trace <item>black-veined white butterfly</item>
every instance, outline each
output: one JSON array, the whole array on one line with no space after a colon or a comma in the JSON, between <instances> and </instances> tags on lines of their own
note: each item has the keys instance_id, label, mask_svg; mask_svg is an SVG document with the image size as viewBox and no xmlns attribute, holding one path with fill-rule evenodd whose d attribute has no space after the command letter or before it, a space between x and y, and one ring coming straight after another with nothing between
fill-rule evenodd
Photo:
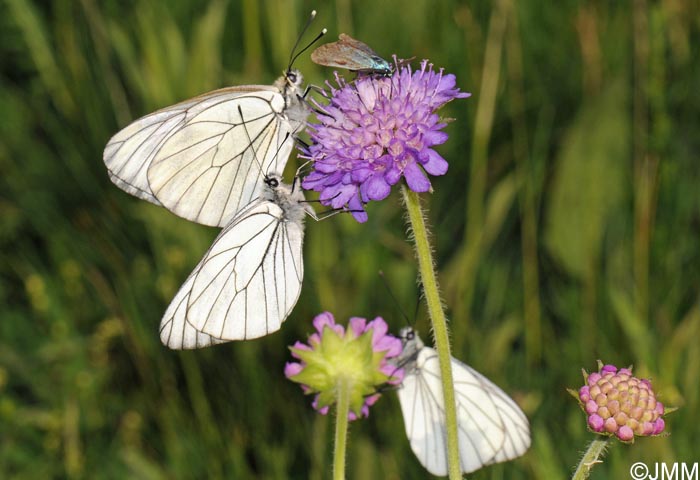
<instances>
[{"instance_id":1,"label":"black-veined white butterfly","mask_svg":"<svg viewBox=\"0 0 700 480\"><path fill-rule=\"evenodd\" d=\"M164 207L183 218L210 226L226 226L235 214L262 193L264 177L261 172L282 172L293 148L295 136L303 130L309 110L302 98L302 75L291 69L272 86L257 85L230 87L214 91L158 111L137 120L112 137L104 150L104 158L111 180L122 189L138 197Z\"/></svg>"},{"instance_id":2,"label":"black-veined white butterfly","mask_svg":"<svg viewBox=\"0 0 700 480\"><path fill-rule=\"evenodd\" d=\"M307 47L295 56L296 42L286 73L271 86L255 85L231 87L210 92L153 113L137 120L112 137L103 153L111 181L127 192L168 209L181 217L206 225L225 227L172 301L161 323L161 340L173 349L197 348L232 340L256 338L278 330L299 297L303 275L302 248L304 214L315 216L311 208L303 204L303 193L281 182L281 176L297 136L303 129L310 110L305 101L301 73L290 68L294 61ZM325 34L324 30L309 46ZM315 16L315 10L306 26Z\"/></svg>"},{"instance_id":3,"label":"black-veined white butterfly","mask_svg":"<svg viewBox=\"0 0 700 480\"><path fill-rule=\"evenodd\" d=\"M458 435L461 469L463 473L470 473L486 465L506 461L524 454L531 444L529 425L527 418L515 402L498 387L485 377L464 363L451 358L458 419ZM432 348L425 346L414 330L408 326L400 331L404 350L397 360L397 365L404 368L405 376L398 393L406 431L412 449L422 465L431 473L438 476L448 475L445 415L441 378L437 352Z\"/></svg>"},{"instance_id":4,"label":"black-veined white butterfly","mask_svg":"<svg viewBox=\"0 0 700 480\"><path fill-rule=\"evenodd\" d=\"M279 175L273 174L266 177L263 195L242 209L222 231L175 296L161 321L160 336L163 344L174 349L200 348L227 341L257 338L278 330L298 300L303 277L302 245L303 241L303 220L306 213L316 220L316 215L308 204L303 203L304 198L302 190L282 183Z\"/></svg>"},{"instance_id":5,"label":"black-veined white butterfly","mask_svg":"<svg viewBox=\"0 0 700 480\"><path fill-rule=\"evenodd\" d=\"M206 225L224 227L243 208L263 193L265 175L269 172L283 172L297 135L303 130L310 110L304 98L303 78L299 71L291 69L292 63L307 47L294 56L295 44L286 73L272 85L255 85L235 86L212 91L147 115L133 122L112 137L105 148L103 158L112 181L126 192L166 208L181 217ZM307 26L316 14L313 10ZM325 34L325 30L309 46Z\"/></svg>"}]
</instances>

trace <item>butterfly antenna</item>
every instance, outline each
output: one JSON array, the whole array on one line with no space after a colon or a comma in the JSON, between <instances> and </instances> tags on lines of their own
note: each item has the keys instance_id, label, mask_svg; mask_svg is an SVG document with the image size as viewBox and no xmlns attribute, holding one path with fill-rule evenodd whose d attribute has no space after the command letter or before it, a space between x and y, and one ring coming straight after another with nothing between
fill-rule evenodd
<instances>
[{"instance_id":1,"label":"butterfly antenna","mask_svg":"<svg viewBox=\"0 0 700 480\"><path fill-rule=\"evenodd\" d=\"M265 172L262 164L257 156L257 153L254 147L254 144L246 125L246 122L243 116L243 112L241 107L239 104L238 109L242 121L242 125L249 143L250 147L253 152L255 162L258 167L261 174L264 178L268 178L268 172ZM276 153L274 158L278 158L281 150L288 140L291 134L288 131L283 141L278 145ZM282 172L274 172L277 173L282 174Z\"/></svg>"},{"instance_id":2,"label":"butterfly antenna","mask_svg":"<svg viewBox=\"0 0 700 480\"><path fill-rule=\"evenodd\" d=\"M259 169L262 176L266 178L268 174L263 170L263 166L257 157L257 153L254 147L253 141L247 128L247 122L245 121L242 109L240 105L238 105L238 111L241 118L242 125L246 135L250 147L253 152L255 162Z\"/></svg>"},{"instance_id":3,"label":"butterfly antenna","mask_svg":"<svg viewBox=\"0 0 700 480\"><path fill-rule=\"evenodd\" d=\"M414 311L414 321L411 327L415 328L415 321L417 318L420 305L421 298L423 295L423 284L421 279L418 279L418 285L416 297L416 303Z\"/></svg>"},{"instance_id":4,"label":"butterfly antenna","mask_svg":"<svg viewBox=\"0 0 700 480\"><path fill-rule=\"evenodd\" d=\"M398 309L407 325L415 326L415 321L411 322L398 301L388 283L382 270L379 270L378 274L382 281L386 289L394 303L397 309ZM417 315L417 309L416 312Z\"/></svg>"},{"instance_id":5,"label":"butterfly antenna","mask_svg":"<svg viewBox=\"0 0 700 480\"><path fill-rule=\"evenodd\" d=\"M316 16L316 10L313 10L301 32L298 37L290 54L290 59L288 65L287 72L291 71L291 67L297 58L327 33L327 29L324 28L310 43L299 52L295 54L295 52L303 36Z\"/></svg>"}]
</instances>

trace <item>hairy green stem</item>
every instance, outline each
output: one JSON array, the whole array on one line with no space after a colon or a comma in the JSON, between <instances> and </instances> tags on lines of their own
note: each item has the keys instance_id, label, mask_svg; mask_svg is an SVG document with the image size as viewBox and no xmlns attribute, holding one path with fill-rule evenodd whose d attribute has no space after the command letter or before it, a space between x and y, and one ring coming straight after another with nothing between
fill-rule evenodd
<instances>
[{"instance_id":1,"label":"hairy green stem","mask_svg":"<svg viewBox=\"0 0 700 480\"><path fill-rule=\"evenodd\" d=\"M594 465L598 463L602 463L602 458L607 447L610 442L608 438L604 437L602 438L598 438L592 441L580 461L572 477L572 480L587 480Z\"/></svg>"},{"instance_id":2,"label":"hairy green stem","mask_svg":"<svg viewBox=\"0 0 700 480\"><path fill-rule=\"evenodd\" d=\"M342 380L338 382L337 388L336 425L335 436L333 470L333 480L345 480L345 467L348 421L348 417L350 406L350 389L347 381Z\"/></svg>"},{"instance_id":3,"label":"hairy green stem","mask_svg":"<svg viewBox=\"0 0 700 480\"><path fill-rule=\"evenodd\" d=\"M450 480L462 479L459 454L457 416L451 362L449 336L447 323L440 298L439 291L428 233L418 194L402 185L402 193L414 241L416 253L418 259L420 276L431 322L435 341L435 346L438 354L443 390L446 421L447 439L447 454Z\"/></svg>"}]
</instances>

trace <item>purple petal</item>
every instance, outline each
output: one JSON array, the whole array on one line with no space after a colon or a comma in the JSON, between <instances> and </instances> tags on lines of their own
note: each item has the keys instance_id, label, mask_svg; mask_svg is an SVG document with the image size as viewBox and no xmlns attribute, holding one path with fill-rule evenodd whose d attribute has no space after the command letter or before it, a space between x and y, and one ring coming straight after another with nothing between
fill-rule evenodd
<instances>
[{"instance_id":1,"label":"purple petal","mask_svg":"<svg viewBox=\"0 0 700 480\"><path fill-rule=\"evenodd\" d=\"M383 174L376 173L369 177L368 180L361 184L360 191L364 201L375 200L382 200L390 194L391 188L385 179Z\"/></svg>"},{"instance_id":2,"label":"purple petal","mask_svg":"<svg viewBox=\"0 0 700 480\"><path fill-rule=\"evenodd\" d=\"M398 168L399 167L395 164L388 170L387 170L384 176L385 180L391 185L395 185L401 178L403 174L402 170Z\"/></svg>"},{"instance_id":3,"label":"purple petal","mask_svg":"<svg viewBox=\"0 0 700 480\"><path fill-rule=\"evenodd\" d=\"M313 349L308 345L298 341L297 340L293 346L293 348L306 351L310 351ZM295 358L300 359L300 357L293 351L291 351L292 356Z\"/></svg>"},{"instance_id":4,"label":"purple petal","mask_svg":"<svg viewBox=\"0 0 700 480\"><path fill-rule=\"evenodd\" d=\"M284 373L287 378L289 378L298 374L303 370L303 366L299 363L293 362L287 362L284 368Z\"/></svg>"},{"instance_id":5,"label":"purple petal","mask_svg":"<svg viewBox=\"0 0 700 480\"><path fill-rule=\"evenodd\" d=\"M350 210L353 217L360 223L366 222L368 218L367 214L364 210L362 203L360 201L358 196L354 196L348 203L348 207Z\"/></svg>"},{"instance_id":6,"label":"purple petal","mask_svg":"<svg viewBox=\"0 0 700 480\"><path fill-rule=\"evenodd\" d=\"M363 211L353 210L351 214L355 220L359 223L364 223L368 220L368 216L366 212L367 211L361 210Z\"/></svg>"},{"instance_id":7,"label":"purple petal","mask_svg":"<svg viewBox=\"0 0 700 480\"><path fill-rule=\"evenodd\" d=\"M426 172L429 174L436 176L444 175L447 172L449 164L438 153L431 149L426 149L426 154L427 160L422 165Z\"/></svg>"},{"instance_id":8,"label":"purple petal","mask_svg":"<svg viewBox=\"0 0 700 480\"><path fill-rule=\"evenodd\" d=\"M384 337L388 331L388 326L382 317L377 317L368 323L368 329L373 329L373 345Z\"/></svg>"},{"instance_id":9,"label":"purple petal","mask_svg":"<svg viewBox=\"0 0 700 480\"><path fill-rule=\"evenodd\" d=\"M393 367L394 367L393 371L388 372L383 370L382 371L384 374L392 376L388 382L388 383L392 385L400 385L404 379L405 373L404 369L400 368L397 369L395 366L391 365Z\"/></svg>"},{"instance_id":10,"label":"purple petal","mask_svg":"<svg viewBox=\"0 0 700 480\"><path fill-rule=\"evenodd\" d=\"M365 398L365 405L369 407L375 404L381 396L380 394L374 394Z\"/></svg>"},{"instance_id":11,"label":"purple petal","mask_svg":"<svg viewBox=\"0 0 700 480\"><path fill-rule=\"evenodd\" d=\"M313 324L319 334L323 334L323 328L327 325L331 327L335 326L334 316L329 312L322 312L313 319Z\"/></svg>"},{"instance_id":12,"label":"purple petal","mask_svg":"<svg viewBox=\"0 0 700 480\"><path fill-rule=\"evenodd\" d=\"M330 407L329 405L319 408L318 403L319 396L317 395L312 403L312 407L317 410L320 414L325 415L327 415L329 411Z\"/></svg>"},{"instance_id":13,"label":"purple petal","mask_svg":"<svg viewBox=\"0 0 700 480\"><path fill-rule=\"evenodd\" d=\"M404 154L405 148L404 142L401 140L396 138L391 141L389 146L387 147L387 151L389 155L396 159L400 158Z\"/></svg>"},{"instance_id":14,"label":"purple petal","mask_svg":"<svg viewBox=\"0 0 700 480\"><path fill-rule=\"evenodd\" d=\"M338 192L330 199L330 205L335 209L339 209L349 202L350 199L357 194L357 190L356 186L352 185L345 185L336 191Z\"/></svg>"},{"instance_id":15,"label":"purple petal","mask_svg":"<svg viewBox=\"0 0 700 480\"><path fill-rule=\"evenodd\" d=\"M366 181L370 176L374 174L374 171L367 166L362 166L353 170L351 177L352 181L357 184L360 184Z\"/></svg>"},{"instance_id":16,"label":"purple petal","mask_svg":"<svg viewBox=\"0 0 700 480\"><path fill-rule=\"evenodd\" d=\"M319 196L319 200L320 200L322 204L328 205L332 200L334 198L339 195L343 187L342 185L332 185L334 186L325 187Z\"/></svg>"},{"instance_id":17,"label":"purple petal","mask_svg":"<svg viewBox=\"0 0 700 480\"><path fill-rule=\"evenodd\" d=\"M449 136L445 132L433 130L430 130L424 133L423 140L426 146L431 146L440 145L444 143L448 140Z\"/></svg>"},{"instance_id":18,"label":"purple petal","mask_svg":"<svg viewBox=\"0 0 700 480\"><path fill-rule=\"evenodd\" d=\"M361 317L352 317L349 321L349 328L352 330L356 337L358 337L364 333L366 326L366 319Z\"/></svg>"},{"instance_id":19,"label":"purple petal","mask_svg":"<svg viewBox=\"0 0 700 480\"><path fill-rule=\"evenodd\" d=\"M430 190L431 186L430 182L415 161L414 161L407 164L404 170L404 177L409 188L415 192L421 193L422 192L426 192Z\"/></svg>"},{"instance_id":20,"label":"purple petal","mask_svg":"<svg viewBox=\"0 0 700 480\"><path fill-rule=\"evenodd\" d=\"M400 340L396 338L389 335L386 335L374 345L376 351L385 351L386 358L397 357L402 351L402 344Z\"/></svg>"}]
</instances>

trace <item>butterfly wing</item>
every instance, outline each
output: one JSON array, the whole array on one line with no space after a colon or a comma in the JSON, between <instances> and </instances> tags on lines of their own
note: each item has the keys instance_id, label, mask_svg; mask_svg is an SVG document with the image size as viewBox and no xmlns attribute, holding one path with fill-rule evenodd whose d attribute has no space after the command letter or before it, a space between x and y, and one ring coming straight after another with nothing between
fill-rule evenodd
<instances>
[{"instance_id":1,"label":"butterfly wing","mask_svg":"<svg viewBox=\"0 0 700 480\"><path fill-rule=\"evenodd\" d=\"M338 41L322 45L313 51L311 55L312 61L320 65L347 69L352 71L377 73L384 74L390 74L392 71L391 65L366 44L345 34L340 34Z\"/></svg>"},{"instance_id":2,"label":"butterfly wing","mask_svg":"<svg viewBox=\"0 0 700 480\"><path fill-rule=\"evenodd\" d=\"M226 87L150 114L134 122L115 135L104 149L104 160L113 182L127 192L156 204L164 206L178 215L199 223L215 226L225 226L235 213L261 193L264 176L268 171L282 171L293 147L293 129L283 114L287 102L277 87L269 86Z\"/></svg>"},{"instance_id":3,"label":"butterfly wing","mask_svg":"<svg viewBox=\"0 0 700 480\"><path fill-rule=\"evenodd\" d=\"M192 272L171 302L163 317L160 327L160 337L163 345L176 350L202 348L225 342L225 341L198 331L186 321L187 304L192 286L199 269L197 268Z\"/></svg>"},{"instance_id":4,"label":"butterfly wing","mask_svg":"<svg viewBox=\"0 0 700 480\"><path fill-rule=\"evenodd\" d=\"M530 445L529 424L524 414L514 401L498 387L485 377L466 365L453 358L452 363L457 409L459 447L462 473L470 473L486 465L512 459L523 454ZM445 412L437 353L431 348L425 347L420 350L414 368L408 369L402 385L398 392L407 434L414 452L423 466L434 475L447 475Z\"/></svg>"},{"instance_id":5,"label":"butterfly wing","mask_svg":"<svg viewBox=\"0 0 700 480\"><path fill-rule=\"evenodd\" d=\"M278 330L291 311L299 297L303 275L302 245L303 239L303 222L288 221L282 208L272 201L258 200L242 210L220 234L198 266L188 295L186 320L195 330L224 341L251 339L266 335Z\"/></svg>"},{"instance_id":6,"label":"butterfly wing","mask_svg":"<svg viewBox=\"0 0 700 480\"><path fill-rule=\"evenodd\" d=\"M285 103L281 94L270 91L260 91L227 99L222 99L194 116L165 142L154 158L148 170L148 179L152 192L163 205L181 217L207 225L223 226L229 223L235 213L260 195L264 187L265 174L271 171L282 172L292 150L294 141L288 121L281 116Z\"/></svg>"}]
</instances>

